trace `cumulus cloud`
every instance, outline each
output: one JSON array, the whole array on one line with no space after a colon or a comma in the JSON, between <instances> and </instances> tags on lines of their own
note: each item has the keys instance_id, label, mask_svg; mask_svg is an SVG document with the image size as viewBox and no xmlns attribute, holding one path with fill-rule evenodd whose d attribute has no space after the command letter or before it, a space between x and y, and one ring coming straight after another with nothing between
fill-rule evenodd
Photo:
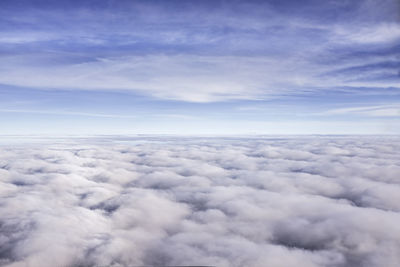
<instances>
[{"instance_id":1,"label":"cumulus cloud","mask_svg":"<svg viewBox=\"0 0 400 267\"><path fill-rule=\"evenodd\" d=\"M398 176L400 172L400 144L397 137L220 138L122 138L117 142L105 139L62 142L57 144L1 145L0 162L0 266L165 266L186 265L243 266L398 266L400 262L400 188Z\"/></svg>"}]
</instances>

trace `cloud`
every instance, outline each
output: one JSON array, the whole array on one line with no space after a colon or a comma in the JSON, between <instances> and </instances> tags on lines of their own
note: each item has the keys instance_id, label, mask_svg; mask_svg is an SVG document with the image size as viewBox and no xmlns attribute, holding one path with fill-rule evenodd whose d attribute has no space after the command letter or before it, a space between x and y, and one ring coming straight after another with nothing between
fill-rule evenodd
<instances>
[{"instance_id":1,"label":"cloud","mask_svg":"<svg viewBox=\"0 0 400 267\"><path fill-rule=\"evenodd\" d=\"M203 103L208 102L238 100L257 100L330 90L340 87L374 87L379 93L382 88L398 87L398 66L387 68L378 63L385 63L385 58L375 58L375 68L362 68L372 63L369 56L396 45L399 38L399 23L394 18L397 1L383 1L381 5L368 1L335 3L308 1L299 8L296 3L289 4L252 2L229 5L219 2L212 5L208 2L201 3L189 1L185 3L156 4L151 1L145 3L122 1L117 4L107 1L101 5L94 5L91 1L72 4L26 3L23 9L15 5L5 3L0 15L5 26L0 41L2 45L0 82L6 85L40 89L65 90L128 91L161 99ZM355 51L368 55L349 59L346 55ZM396 49L386 56L392 59L399 53ZM340 69L340 75L332 73Z\"/></svg>"},{"instance_id":2,"label":"cloud","mask_svg":"<svg viewBox=\"0 0 400 267\"><path fill-rule=\"evenodd\" d=\"M21 87L60 90L115 91L134 92L156 98L200 103L233 100L257 100L268 99L290 95L301 95L326 91L343 86L368 87L376 91L384 87L392 86L397 88L398 83L397 79L398 75L397 63L393 64L387 63L382 58L376 59L374 63L353 63L349 65L345 62L331 66L321 66L301 57L295 56L289 56L285 59L262 56L257 57L247 56L210 56L188 55L161 55L155 55L108 58L98 58L84 62L64 62L63 56L55 55L16 56L5 58L1 64L4 75L0 77L0 83ZM48 64L48 62L59 62L56 64ZM389 74L392 80L386 79ZM386 63L388 67L382 66Z\"/></svg>"},{"instance_id":3,"label":"cloud","mask_svg":"<svg viewBox=\"0 0 400 267\"><path fill-rule=\"evenodd\" d=\"M158 55L118 58L100 58L94 61L75 64L52 66L42 63L49 60L58 61L57 58L38 56L32 58L26 57L11 57L2 64L13 66L20 61L25 62L24 67L6 70L7 74L0 78L0 83L37 88L60 89L110 90L135 91L162 99L170 99L194 102L203 102L222 101L232 99L261 99L287 93L300 92L296 88L307 85L312 83L309 76L310 68L300 71L300 67L293 62L263 57L221 56L188 56L176 55L172 56ZM278 89L272 89L281 85L283 76L287 77L285 83ZM297 74L289 76L286 75L296 70ZM19 79L22 74L26 79Z\"/></svg>"},{"instance_id":4,"label":"cloud","mask_svg":"<svg viewBox=\"0 0 400 267\"><path fill-rule=\"evenodd\" d=\"M348 41L363 44L387 43L391 43L400 39L400 25L397 23L383 23L373 27L367 26L363 27L359 27L356 29L350 30L342 28L336 28L336 34L346 40L342 40L347 43L350 42Z\"/></svg>"},{"instance_id":5,"label":"cloud","mask_svg":"<svg viewBox=\"0 0 400 267\"><path fill-rule=\"evenodd\" d=\"M398 137L315 137L284 138L280 137L260 138L183 138L153 136L132 138L69 139L51 145L46 143L26 145L2 145L0 157L0 264L6 266L134 266L149 265L276 266L313 266L397 266L400 262L400 230L398 223L400 216L400 186L398 182L400 150Z\"/></svg>"},{"instance_id":6,"label":"cloud","mask_svg":"<svg viewBox=\"0 0 400 267\"><path fill-rule=\"evenodd\" d=\"M373 106L354 107L348 108L344 108L329 110L324 113L325 115L334 114L342 115L351 114L367 116L374 117L399 117L400 115L400 106L398 105L391 105L387 104L389 105Z\"/></svg>"},{"instance_id":7,"label":"cloud","mask_svg":"<svg viewBox=\"0 0 400 267\"><path fill-rule=\"evenodd\" d=\"M41 110L33 110L13 109L0 109L0 112L9 113L18 113L37 114L58 115L77 116L94 117L115 118L134 118L137 116L129 115L107 114L97 113L74 112L72 111L61 111Z\"/></svg>"}]
</instances>

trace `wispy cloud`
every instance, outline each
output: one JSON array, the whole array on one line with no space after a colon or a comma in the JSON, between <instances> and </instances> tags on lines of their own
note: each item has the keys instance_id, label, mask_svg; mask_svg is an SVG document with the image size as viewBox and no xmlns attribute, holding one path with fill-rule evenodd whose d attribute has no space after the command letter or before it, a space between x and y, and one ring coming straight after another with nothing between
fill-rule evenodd
<instances>
[{"instance_id":1,"label":"wispy cloud","mask_svg":"<svg viewBox=\"0 0 400 267\"><path fill-rule=\"evenodd\" d=\"M308 0L301 3L294 1L238 1L228 4L224 1L103 1L95 3L91 1L23 2L19 6L13 1L5 0L0 3L0 83L0 97L4 108L18 110L79 111L74 102L86 105L85 113L104 118L113 114L126 119L139 114L152 119L163 116L167 113L196 117L203 114L209 119L219 117L222 125L227 120L270 122L281 118L288 125L297 120L319 120L306 117L329 110L358 106L376 106L395 101L400 95L400 81L398 0L368 1L324 1ZM396 116L396 108L390 107L386 110L357 112L358 117L388 119ZM10 103L34 97L37 103L14 106ZM328 118L341 120L343 116L336 112L327 112ZM169 116L165 121L179 120L179 117ZM90 101L91 96L98 101Z\"/></svg>"},{"instance_id":2,"label":"wispy cloud","mask_svg":"<svg viewBox=\"0 0 400 267\"><path fill-rule=\"evenodd\" d=\"M353 27L349 29L342 26L335 28L336 38L347 44L352 42L362 44L381 44L392 43L396 41L400 40L400 25L397 23L391 22L393 23L383 23L376 25L369 25L365 26Z\"/></svg>"},{"instance_id":3,"label":"wispy cloud","mask_svg":"<svg viewBox=\"0 0 400 267\"><path fill-rule=\"evenodd\" d=\"M344 115L349 114L366 116L379 117L396 117L400 118L400 104L395 104L397 105L390 105L372 106L352 107L346 108L342 108L329 110L321 114L326 115Z\"/></svg>"},{"instance_id":4,"label":"wispy cloud","mask_svg":"<svg viewBox=\"0 0 400 267\"><path fill-rule=\"evenodd\" d=\"M315 10L318 5L329 10L334 9L345 10L346 5L321 4L311 3L303 7L311 13L294 12L292 16L287 15L284 7L258 3L238 4L245 12L235 16L234 6L220 6L213 10L208 4L184 5L185 12L181 12L177 7L139 3L117 5L111 9L83 4L75 8L70 8L63 12L56 5L47 9L28 8L15 13L24 15L29 19L6 19L9 27L0 41L4 44L16 44L20 47L6 47L10 51L7 56L2 56L0 82L9 85L39 88L93 90L126 90L158 98L197 102L225 101L235 99L264 99L274 95L282 96L346 86L361 87L397 87L398 68L382 69L377 65L374 71L362 69L364 65L370 64L370 59L359 58L357 63L345 61L333 63L326 59L323 64L320 58L337 58L346 53L357 50L373 52L385 46L392 46L400 37L399 23L390 19L390 10L381 8L372 11L380 16L365 16L366 7L371 8L371 3L366 1L358 6L349 6L344 19L325 18ZM361 67L357 76L348 68ZM328 75L338 69L342 70L340 75ZM376 47L366 47L365 44L380 45ZM384 59L376 59L375 63L380 63ZM174 16L165 15L170 10ZM351 16L354 20L348 21Z\"/></svg>"},{"instance_id":5,"label":"wispy cloud","mask_svg":"<svg viewBox=\"0 0 400 267\"><path fill-rule=\"evenodd\" d=\"M137 116L129 115L108 114L96 113L79 112L71 111L66 111L46 110L37 110L9 109L0 109L0 112L5 113L20 113L35 114L56 115L78 116L93 117L114 118L137 118Z\"/></svg>"}]
</instances>

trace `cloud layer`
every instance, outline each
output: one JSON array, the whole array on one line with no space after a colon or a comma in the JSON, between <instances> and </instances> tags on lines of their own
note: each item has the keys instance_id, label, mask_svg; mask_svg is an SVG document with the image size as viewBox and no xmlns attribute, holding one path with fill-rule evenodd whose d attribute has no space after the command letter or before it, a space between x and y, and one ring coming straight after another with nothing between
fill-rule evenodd
<instances>
[{"instance_id":1,"label":"cloud layer","mask_svg":"<svg viewBox=\"0 0 400 267\"><path fill-rule=\"evenodd\" d=\"M398 266L400 262L400 180L400 141L393 137L313 137L291 138L150 138L120 140L120 142L75 141L71 143L0 146L0 266L155 266L170 265L255 266L348 266Z\"/></svg>"}]
</instances>

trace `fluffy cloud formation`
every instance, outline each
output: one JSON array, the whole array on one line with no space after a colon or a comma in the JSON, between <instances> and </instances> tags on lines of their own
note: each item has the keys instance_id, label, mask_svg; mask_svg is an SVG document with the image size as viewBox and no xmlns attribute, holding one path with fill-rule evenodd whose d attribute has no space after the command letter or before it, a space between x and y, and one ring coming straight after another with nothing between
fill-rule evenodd
<instances>
[{"instance_id":1,"label":"fluffy cloud formation","mask_svg":"<svg viewBox=\"0 0 400 267\"><path fill-rule=\"evenodd\" d=\"M348 266L398 266L400 262L400 180L400 141L393 137L303 137L299 138L184 138L180 139L164 138L122 139L118 142L98 142L86 141L70 143L2 146L0 156L0 266L158 266L169 265L254 266Z\"/></svg>"}]
</instances>

